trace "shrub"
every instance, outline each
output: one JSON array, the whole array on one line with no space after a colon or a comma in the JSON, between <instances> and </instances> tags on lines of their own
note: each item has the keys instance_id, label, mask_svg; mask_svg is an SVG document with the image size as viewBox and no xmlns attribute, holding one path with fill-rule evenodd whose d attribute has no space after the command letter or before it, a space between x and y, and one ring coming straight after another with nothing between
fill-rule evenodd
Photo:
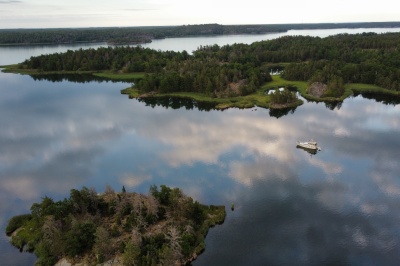
<instances>
[{"instance_id":1,"label":"shrub","mask_svg":"<svg viewBox=\"0 0 400 266\"><path fill-rule=\"evenodd\" d=\"M21 215L15 216L10 219L6 228L6 234L9 236L16 230L25 224L25 222L26 222L32 219L32 215L30 214L23 214L25 215Z\"/></svg>"}]
</instances>

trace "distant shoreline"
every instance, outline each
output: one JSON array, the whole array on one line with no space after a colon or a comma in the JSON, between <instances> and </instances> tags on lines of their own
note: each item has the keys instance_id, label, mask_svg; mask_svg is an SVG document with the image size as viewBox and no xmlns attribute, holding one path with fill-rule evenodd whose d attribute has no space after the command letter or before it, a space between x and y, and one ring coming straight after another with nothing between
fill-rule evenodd
<instances>
[{"instance_id":1,"label":"distant shoreline","mask_svg":"<svg viewBox=\"0 0 400 266\"><path fill-rule=\"evenodd\" d=\"M290 30L302 30L348 28L393 28L400 27L400 21L398 22L363 22L341 23L308 23L286 24L255 24L233 25L209 24L186 25L176 26L153 26L131 27L105 27L83 28L46 28L0 29L0 46L52 45L88 43L106 43L112 45L142 44L151 42L152 40L169 38L184 37L207 36L215 36L249 34L256 34L279 33L286 32Z\"/></svg>"}]
</instances>

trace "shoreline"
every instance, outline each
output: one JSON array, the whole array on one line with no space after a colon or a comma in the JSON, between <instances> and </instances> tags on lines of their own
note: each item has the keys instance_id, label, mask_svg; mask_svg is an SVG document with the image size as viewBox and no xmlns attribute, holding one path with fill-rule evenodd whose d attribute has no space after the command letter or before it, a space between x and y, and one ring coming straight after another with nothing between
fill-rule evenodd
<instances>
[{"instance_id":1,"label":"shoreline","mask_svg":"<svg viewBox=\"0 0 400 266\"><path fill-rule=\"evenodd\" d=\"M217 98L200 93L188 92L162 93L155 93L140 94L139 90L129 87L121 90L121 94L128 95L131 99L135 98L139 99L148 98L161 98L165 97L191 99L197 102L215 104L215 109L222 110L233 108L247 109L257 107L268 109L277 110L287 109L297 107L304 103L301 99L295 102L287 104L276 104L270 103L270 98L266 93L267 91L282 87L291 88L296 91L304 98L309 101L322 102L342 102L347 98L355 94L370 93L375 93L387 96L400 97L400 91L394 91L370 84L354 83L349 83L344 85L345 91L343 95L339 97L316 97L307 93L308 83L303 81L291 81L283 79L280 75L272 75L272 81L268 82L263 85L255 92L245 96L241 96L221 98ZM140 79L144 77L145 73L136 72L134 73L116 73L108 71L43 71L32 69L17 69L18 64L0 66L2 72L7 73L35 76L58 75L90 75L110 81L132 82Z\"/></svg>"}]
</instances>

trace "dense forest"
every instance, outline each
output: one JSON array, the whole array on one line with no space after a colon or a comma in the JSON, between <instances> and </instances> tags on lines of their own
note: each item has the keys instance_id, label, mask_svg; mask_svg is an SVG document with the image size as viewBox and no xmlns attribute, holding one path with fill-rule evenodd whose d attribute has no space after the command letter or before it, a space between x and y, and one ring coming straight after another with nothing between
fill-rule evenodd
<instances>
[{"instance_id":1,"label":"dense forest","mask_svg":"<svg viewBox=\"0 0 400 266\"><path fill-rule=\"evenodd\" d=\"M18 66L22 69L37 69L44 72L53 71L59 72L66 71L110 71L118 73L144 72L144 78L135 82L135 86L141 93L196 92L205 94L212 97L230 97L250 94L258 89L266 82L271 80L270 70L284 68L282 75L286 80L303 81L326 84L328 89L323 96L340 97L343 93L345 83L358 83L371 84L395 91L400 91L400 33L389 33L383 34L367 33L353 35L347 34L341 34L324 38L304 36L287 36L272 40L256 42L252 44L243 44L201 46L191 55L186 52L157 51L146 48L123 46L73 51L33 57Z\"/></svg>"},{"instance_id":2,"label":"dense forest","mask_svg":"<svg viewBox=\"0 0 400 266\"><path fill-rule=\"evenodd\" d=\"M210 24L171 26L125 27L95 28L70 28L48 29L0 29L0 45L43 44L77 43L84 42L106 42L110 44L124 44L143 43L150 42L154 39L173 37L209 35L246 34L259 34L277 32L284 32L294 29L322 29L345 28L377 28L400 27L400 22L363 22L361 23L329 23L307 24L269 24L247 25L230 25Z\"/></svg>"},{"instance_id":3,"label":"dense forest","mask_svg":"<svg viewBox=\"0 0 400 266\"><path fill-rule=\"evenodd\" d=\"M108 186L105 193L100 195L92 189L84 188L80 190L72 189L69 198L61 201L54 201L48 197L44 197L41 203L33 203L30 214L16 216L10 219L5 232L11 236L12 244L21 249L35 252L39 258L35 265L53 265L62 258L66 258L69 262L80 263L85 262L85 265L93 265L111 260L118 260L120 265L184 265L194 259L205 247L204 239L210 227L225 220L225 206L205 206L185 195L177 188L170 188L162 184L159 189L156 185L151 187L148 195L127 192L124 186L119 194Z\"/></svg>"}]
</instances>

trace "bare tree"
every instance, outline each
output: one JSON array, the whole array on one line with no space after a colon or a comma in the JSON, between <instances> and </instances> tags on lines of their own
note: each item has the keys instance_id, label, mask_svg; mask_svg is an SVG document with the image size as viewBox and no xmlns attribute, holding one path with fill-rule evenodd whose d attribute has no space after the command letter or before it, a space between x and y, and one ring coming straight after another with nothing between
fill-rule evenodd
<instances>
[{"instance_id":1,"label":"bare tree","mask_svg":"<svg viewBox=\"0 0 400 266\"><path fill-rule=\"evenodd\" d=\"M182 253L182 249L180 243L180 235L179 230L174 226L170 226L172 227L169 227L166 237L169 241L169 247L173 252L172 254L175 261L179 261L181 260L183 256Z\"/></svg>"},{"instance_id":2,"label":"bare tree","mask_svg":"<svg viewBox=\"0 0 400 266\"><path fill-rule=\"evenodd\" d=\"M45 218L45 219L44 223L42 227L43 235L43 241L47 247L48 246L55 254L61 254L62 248L63 248L61 240L61 226L62 228L61 222L54 219L54 216L50 215Z\"/></svg>"},{"instance_id":3,"label":"bare tree","mask_svg":"<svg viewBox=\"0 0 400 266\"><path fill-rule=\"evenodd\" d=\"M106 186L105 193L106 195L115 194L115 192L113 188L108 184Z\"/></svg>"},{"instance_id":4,"label":"bare tree","mask_svg":"<svg viewBox=\"0 0 400 266\"><path fill-rule=\"evenodd\" d=\"M145 201L144 203L146 208L149 215L153 215L157 217L158 210L159 206L159 204L157 200L154 196L150 195L149 195Z\"/></svg>"},{"instance_id":5,"label":"bare tree","mask_svg":"<svg viewBox=\"0 0 400 266\"><path fill-rule=\"evenodd\" d=\"M141 234L138 230L134 228L132 231L131 238L132 243L137 246L140 246L142 242L142 236Z\"/></svg>"},{"instance_id":6,"label":"bare tree","mask_svg":"<svg viewBox=\"0 0 400 266\"><path fill-rule=\"evenodd\" d=\"M143 208L143 202L142 195L138 194L134 194L133 197L133 208L136 214L136 215L140 216Z\"/></svg>"}]
</instances>

